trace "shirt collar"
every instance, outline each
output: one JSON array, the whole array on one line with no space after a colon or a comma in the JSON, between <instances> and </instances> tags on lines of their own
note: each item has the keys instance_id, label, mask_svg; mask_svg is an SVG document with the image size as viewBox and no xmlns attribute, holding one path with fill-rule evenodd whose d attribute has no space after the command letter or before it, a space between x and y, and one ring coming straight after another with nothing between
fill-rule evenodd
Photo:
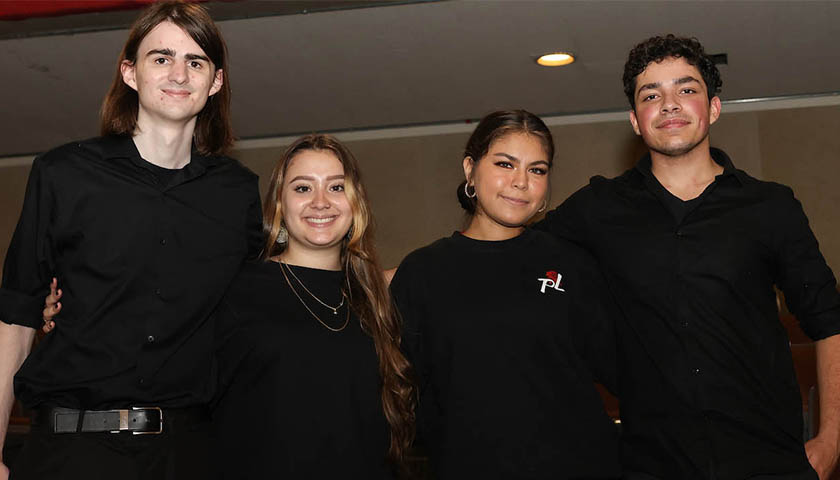
<instances>
[{"instance_id":1,"label":"shirt collar","mask_svg":"<svg viewBox=\"0 0 840 480\"><path fill-rule=\"evenodd\" d=\"M126 158L136 165L146 169L144 161L130 135L112 135L104 138L104 157L108 159ZM192 146L190 163L183 168L187 178L193 178L202 174L209 168L219 164L223 159L218 156L206 156L199 153L194 142Z\"/></svg>"},{"instance_id":2,"label":"shirt collar","mask_svg":"<svg viewBox=\"0 0 840 480\"><path fill-rule=\"evenodd\" d=\"M720 175L716 176L716 180L730 177L734 177L738 181L740 185L744 185L745 181L744 177L745 173L734 166L731 160L725 152L717 148L711 147L710 152L712 158L718 165L722 166L724 170ZM652 162L650 153L648 152L637 163L635 169L640 173L648 180L655 180L652 170Z\"/></svg>"}]
</instances>

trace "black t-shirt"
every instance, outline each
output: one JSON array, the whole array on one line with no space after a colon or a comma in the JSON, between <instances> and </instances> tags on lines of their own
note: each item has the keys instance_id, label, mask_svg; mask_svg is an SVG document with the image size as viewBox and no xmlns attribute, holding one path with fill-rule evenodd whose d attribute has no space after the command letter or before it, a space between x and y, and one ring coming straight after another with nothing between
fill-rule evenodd
<instances>
[{"instance_id":1,"label":"black t-shirt","mask_svg":"<svg viewBox=\"0 0 840 480\"><path fill-rule=\"evenodd\" d=\"M174 169L164 168L146 161L145 167L154 175L158 183L162 187L167 187L184 168Z\"/></svg>"},{"instance_id":2,"label":"black t-shirt","mask_svg":"<svg viewBox=\"0 0 840 480\"><path fill-rule=\"evenodd\" d=\"M231 286L215 315L219 332L220 397L213 414L218 436L218 446L223 478L248 479L284 478L307 479L345 478L350 479L375 479L392 478L386 460L390 436L381 401L378 361L372 337L363 332L358 317L353 313L343 331L330 331L318 322L313 313L332 328L339 328L346 322L347 302L334 314L311 297L294 277L285 272L300 298L291 291L278 262L265 262L246 265ZM325 303L334 307L340 304L344 273L291 266L292 270L302 284Z\"/></svg>"},{"instance_id":3,"label":"black t-shirt","mask_svg":"<svg viewBox=\"0 0 840 480\"><path fill-rule=\"evenodd\" d=\"M650 155L616 179L593 177L589 185L576 192L536 227L584 246L597 257L622 312L617 328L622 429L622 462L626 470L647 473L662 478L738 480L760 474L800 472L810 469L803 445L802 407L787 335L779 320L774 284L784 292L786 302L807 335L817 340L840 333L840 295L799 202L787 186L758 180L735 168L724 152L712 148L711 156L724 170L682 216L668 206L675 200L652 175Z\"/></svg>"},{"instance_id":4,"label":"black t-shirt","mask_svg":"<svg viewBox=\"0 0 840 480\"><path fill-rule=\"evenodd\" d=\"M616 428L606 414L594 384L592 371L608 386L614 383L614 345L611 325L612 305L595 264L584 251L568 243L558 241L541 232L527 230L516 238L499 242L473 240L458 233L413 252L404 259L390 285L404 322L403 344L416 371L420 388L418 423L419 441L429 454L438 478L527 479L599 478L618 476Z\"/></svg>"},{"instance_id":5,"label":"black t-shirt","mask_svg":"<svg viewBox=\"0 0 840 480\"><path fill-rule=\"evenodd\" d=\"M88 409L121 408L131 405L182 407L207 403L214 390L212 366L213 330L207 319L246 256L258 254L262 241L258 177L231 158L192 153L190 163L174 172L166 185L157 182L152 164L142 159L130 136L109 136L68 144L39 156L33 163L20 218L5 260L0 298L0 321L41 328L42 310L52 276L57 277L64 296L56 330L36 346L15 377L16 395L29 407L46 404Z\"/></svg>"}]
</instances>

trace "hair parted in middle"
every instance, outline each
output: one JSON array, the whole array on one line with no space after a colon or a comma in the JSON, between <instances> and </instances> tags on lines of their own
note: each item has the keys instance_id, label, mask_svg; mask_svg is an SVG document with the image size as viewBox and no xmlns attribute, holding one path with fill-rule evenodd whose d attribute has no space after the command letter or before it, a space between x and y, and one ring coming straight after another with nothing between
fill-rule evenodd
<instances>
[{"instance_id":1,"label":"hair parted in middle","mask_svg":"<svg viewBox=\"0 0 840 480\"><path fill-rule=\"evenodd\" d=\"M223 70L224 79L221 89L209 98L197 118L194 132L195 144L198 151L205 155L217 155L226 153L232 146L235 140L230 115L230 75L227 63L227 48L219 30L206 10L200 5L178 1L168 1L153 4L144 10L131 27L128 38L118 59L115 76L103 102L100 114L100 135L131 135L136 131L139 106L139 98L137 92L125 83L121 71L124 60L136 65L138 49L142 41L155 27L164 22L170 22L179 27L193 39L213 63L215 71Z\"/></svg>"},{"instance_id":2,"label":"hair parted in middle","mask_svg":"<svg viewBox=\"0 0 840 480\"><path fill-rule=\"evenodd\" d=\"M630 52L624 67L623 79L624 91L633 110L635 110L636 79L653 61L658 63L668 58L681 58L698 69L706 86L709 100L719 93L722 85L719 71L711 57L706 54L704 48L696 38L678 37L672 34L664 36L654 36L636 45Z\"/></svg>"},{"instance_id":3,"label":"hair parted in middle","mask_svg":"<svg viewBox=\"0 0 840 480\"><path fill-rule=\"evenodd\" d=\"M292 160L299 154L306 151L332 152L344 168L344 191L352 212L352 219L349 238L344 238L342 246L342 261L347 279L347 295L352 309L359 317L363 330L373 338L379 362L379 370L382 381L381 394L384 413L390 426L391 438L388 456L397 466L404 466L408 450L414 439L415 427L415 391L410 365L400 350L401 336L401 323L387 287L374 245L374 225L369 203L357 162L348 148L332 136L321 134L311 134L299 138L289 146L278 161L273 171L263 207L263 227L266 239L262 259L267 260L280 254L286 246L275 242L284 223L281 202L286 172Z\"/></svg>"},{"instance_id":4,"label":"hair parted in middle","mask_svg":"<svg viewBox=\"0 0 840 480\"><path fill-rule=\"evenodd\" d=\"M482 118L469 138L464 153L464 158L469 157L475 162L479 162L488 152L493 142L511 133L524 133L538 138L542 144L548 158L549 168L553 165L554 149L553 135L543 121L536 115L524 110L502 110L490 113ZM459 184L457 191L457 198L462 208L470 215L474 215L476 210L476 196L469 197L466 192L467 184L466 180Z\"/></svg>"}]
</instances>

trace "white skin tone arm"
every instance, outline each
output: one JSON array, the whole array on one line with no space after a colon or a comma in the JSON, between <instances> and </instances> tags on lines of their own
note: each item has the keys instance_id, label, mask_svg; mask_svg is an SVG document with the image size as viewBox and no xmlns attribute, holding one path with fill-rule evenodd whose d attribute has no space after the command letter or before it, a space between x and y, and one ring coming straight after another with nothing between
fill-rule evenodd
<instances>
[{"instance_id":1,"label":"white skin tone arm","mask_svg":"<svg viewBox=\"0 0 840 480\"><path fill-rule=\"evenodd\" d=\"M0 480L6 480L8 476L8 470L2 460L2 448L5 441L11 410L14 402L13 377L29 354L36 330L26 327L0 322Z\"/></svg>"},{"instance_id":2,"label":"white skin tone arm","mask_svg":"<svg viewBox=\"0 0 840 480\"><path fill-rule=\"evenodd\" d=\"M840 446L840 335L835 335L816 342L817 368L817 378L819 390L820 412L820 421L818 435L806 443L806 451L809 461L818 474L821 480L828 480L837 463Z\"/></svg>"}]
</instances>

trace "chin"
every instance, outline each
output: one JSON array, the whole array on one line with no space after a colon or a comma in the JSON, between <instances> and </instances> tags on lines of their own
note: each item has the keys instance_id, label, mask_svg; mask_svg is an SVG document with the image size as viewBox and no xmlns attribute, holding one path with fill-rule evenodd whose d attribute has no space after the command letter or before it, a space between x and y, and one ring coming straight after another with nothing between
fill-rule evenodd
<instances>
[{"instance_id":1,"label":"chin","mask_svg":"<svg viewBox=\"0 0 840 480\"><path fill-rule=\"evenodd\" d=\"M533 216L533 215L524 218L520 217L512 218L504 218L496 221L501 225L507 228L515 228L524 227Z\"/></svg>"}]
</instances>

